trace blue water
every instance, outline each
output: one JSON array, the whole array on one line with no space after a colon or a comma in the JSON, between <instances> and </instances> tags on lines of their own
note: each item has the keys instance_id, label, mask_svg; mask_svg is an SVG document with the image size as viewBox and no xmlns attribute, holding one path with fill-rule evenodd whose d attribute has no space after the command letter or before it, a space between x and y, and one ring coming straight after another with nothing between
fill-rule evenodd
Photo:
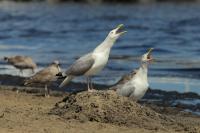
<instances>
[{"instance_id":1,"label":"blue water","mask_svg":"<svg viewBox=\"0 0 200 133\"><path fill-rule=\"evenodd\" d=\"M92 50L103 41L109 31L117 25L123 23L128 33L121 37L114 46L111 52L111 57L107 66L100 74L94 77L94 81L98 83L112 84L116 81L124 74L139 66L138 59L147 49L151 47L156 48L152 55L156 58L156 62L151 65L149 70L150 84L152 88L168 90L177 90L181 92L189 91L193 91L200 94L199 82L200 74L200 13L200 5L196 4L166 4L144 5L104 5L98 6L82 4L55 4L55 5L44 3L23 3L1 2L0 5L0 59L4 56L19 55L27 55L32 57L37 63L40 69L46 66L54 60L58 60L62 63L62 68L65 69L78 57ZM2 61L0 61L0 74L10 74L17 75L16 69L7 65ZM83 80L83 78L79 78L75 81Z\"/></svg>"}]
</instances>

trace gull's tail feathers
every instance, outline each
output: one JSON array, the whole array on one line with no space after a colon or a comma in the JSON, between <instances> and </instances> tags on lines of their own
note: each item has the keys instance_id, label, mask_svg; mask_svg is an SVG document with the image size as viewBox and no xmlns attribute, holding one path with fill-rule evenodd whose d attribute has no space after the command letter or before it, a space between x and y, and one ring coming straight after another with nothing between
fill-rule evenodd
<instances>
[{"instance_id":1,"label":"gull's tail feathers","mask_svg":"<svg viewBox=\"0 0 200 133\"><path fill-rule=\"evenodd\" d=\"M59 86L59 88L61 88L68 84L74 77L72 76L67 76Z\"/></svg>"}]
</instances>

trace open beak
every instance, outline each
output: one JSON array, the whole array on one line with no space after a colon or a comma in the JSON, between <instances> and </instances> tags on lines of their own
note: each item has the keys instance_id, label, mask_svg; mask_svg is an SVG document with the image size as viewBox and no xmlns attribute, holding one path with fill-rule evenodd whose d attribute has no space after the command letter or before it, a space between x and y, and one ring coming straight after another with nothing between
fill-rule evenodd
<instances>
[{"instance_id":1,"label":"open beak","mask_svg":"<svg viewBox=\"0 0 200 133\"><path fill-rule=\"evenodd\" d=\"M148 61L153 61L154 60L151 54L152 50L153 52L153 47L152 49L151 47L147 53L147 57Z\"/></svg>"},{"instance_id":2,"label":"open beak","mask_svg":"<svg viewBox=\"0 0 200 133\"><path fill-rule=\"evenodd\" d=\"M116 34L121 35L127 32L128 31L123 31L124 27L124 26L125 25L121 24L117 26L116 30Z\"/></svg>"}]
</instances>

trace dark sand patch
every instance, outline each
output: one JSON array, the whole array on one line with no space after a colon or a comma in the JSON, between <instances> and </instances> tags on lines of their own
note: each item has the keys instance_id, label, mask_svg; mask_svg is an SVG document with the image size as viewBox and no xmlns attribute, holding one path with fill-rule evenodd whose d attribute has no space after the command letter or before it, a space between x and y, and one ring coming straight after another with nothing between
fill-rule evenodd
<instances>
[{"instance_id":1,"label":"dark sand patch","mask_svg":"<svg viewBox=\"0 0 200 133\"><path fill-rule=\"evenodd\" d=\"M200 118L192 118L192 122L189 118L182 116L172 116L158 113L153 110L149 108L136 103L133 99L118 96L114 91L100 91L93 93L83 92L76 94L71 94L65 97L62 102L57 104L50 112L50 114L58 115L66 121L71 120L77 120L82 123L87 122L92 122L107 123L119 126L124 126L128 127L141 128L148 130L159 131L188 132L199 133L200 122Z\"/></svg>"}]
</instances>

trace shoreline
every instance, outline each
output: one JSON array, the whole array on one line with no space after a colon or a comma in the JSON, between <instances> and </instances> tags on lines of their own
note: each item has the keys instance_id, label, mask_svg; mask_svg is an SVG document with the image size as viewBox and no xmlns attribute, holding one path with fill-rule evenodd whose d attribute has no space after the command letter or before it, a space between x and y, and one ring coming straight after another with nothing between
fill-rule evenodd
<instances>
[{"instance_id":1,"label":"shoreline","mask_svg":"<svg viewBox=\"0 0 200 133\"><path fill-rule=\"evenodd\" d=\"M192 92L181 93L176 91L167 91L156 89L149 88L147 92L143 98L140 102L142 104L150 106L155 105L161 108L171 107L176 108L181 112L181 111L193 114L193 113L199 115L200 117L200 95L196 93ZM37 84L30 86L24 86L23 83L25 79L24 77L15 76L9 75L0 75L0 89L7 90L15 91L21 93L19 92L24 92L30 94L34 94L38 96L43 96L44 94L44 89L43 85L35 85ZM49 87L51 91L50 90L50 95L53 96L58 97L63 96L67 94L75 94L86 91L87 87L85 83L77 82L71 82L64 88L59 88L58 86L62 81L62 79L58 79L57 81L52 83ZM94 84L94 85L96 89L105 91L112 86L100 84Z\"/></svg>"}]
</instances>

